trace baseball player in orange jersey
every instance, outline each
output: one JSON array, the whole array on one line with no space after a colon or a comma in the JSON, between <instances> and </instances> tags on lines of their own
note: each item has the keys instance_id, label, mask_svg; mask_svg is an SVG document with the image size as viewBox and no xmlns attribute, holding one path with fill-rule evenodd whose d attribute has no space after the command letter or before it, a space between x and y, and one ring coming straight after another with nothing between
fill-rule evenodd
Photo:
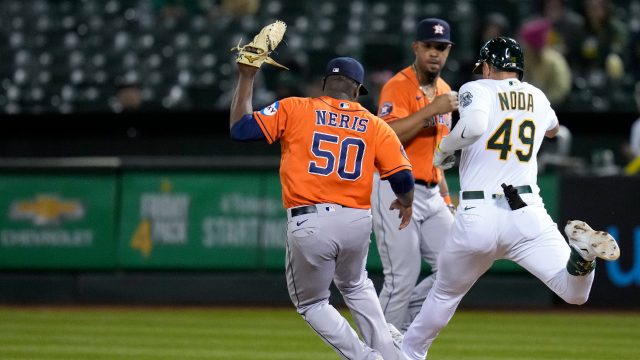
<instances>
[{"instance_id":1,"label":"baseball player in orange jersey","mask_svg":"<svg viewBox=\"0 0 640 360\"><path fill-rule=\"evenodd\" d=\"M239 80L233 99L230 117L232 139L241 141L265 139L270 143L280 140L282 152L280 170L284 206L287 210L288 220L286 252L286 275L290 297L297 309L313 330L344 359L378 359L393 360L401 358L399 349L394 345L372 283L368 278L365 268L372 223L370 208L370 198L374 171L378 171L381 177L389 181L397 197L386 206L400 211L400 221L396 211L395 228L408 226L412 214L413 180L410 164L396 135L384 121L369 112L356 101L359 94L367 93L363 85L364 71L360 63L351 58L342 57L331 60L327 65L322 96L317 98L284 98L256 112L252 111L252 84L257 69L250 66L239 65ZM329 305L330 285L333 280L352 314L363 341L335 308Z\"/></svg>"},{"instance_id":2,"label":"baseball player in orange jersey","mask_svg":"<svg viewBox=\"0 0 640 360\"><path fill-rule=\"evenodd\" d=\"M404 145L412 165L416 184L412 220L407 229L399 232L395 223L395 214L385 205L393 199L394 195L389 182L376 177L372 194L373 219L377 245L384 271L384 283L379 298L387 321L403 331L418 312L433 282L438 268L436 263L437 255L449 233L453 220L447 184L442 171L432 166L433 153L439 140L448 133L451 126L451 112L458 107L457 95L439 75L451 48L449 24L442 19L426 18L419 23L415 40L412 46L415 56L415 63L398 73L385 84L381 92L378 115L390 124ZM431 266L432 274L416 285L421 269L422 258Z\"/></svg>"}]
</instances>

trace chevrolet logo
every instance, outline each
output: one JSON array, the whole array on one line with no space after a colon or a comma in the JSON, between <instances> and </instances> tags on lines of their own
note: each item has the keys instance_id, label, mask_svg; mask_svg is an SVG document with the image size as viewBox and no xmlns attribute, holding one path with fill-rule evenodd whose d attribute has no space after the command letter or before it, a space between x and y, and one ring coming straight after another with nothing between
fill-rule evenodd
<instances>
[{"instance_id":1,"label":"chevrolet logo","mask_svg":"<svg viewBox=\"0 0 640 360\"><path fill-rule=\"evenodd\" d=\"M37 195L35 200L20 200L12 202L10 206L10 218L13 220L31 220L36 225L45 225L58 224L62 219L73 220L77 220L83 218L85 214L85 207L78 201L68 200L64 200L57 196L49 195Z\"/></svg>"}]
</instances>

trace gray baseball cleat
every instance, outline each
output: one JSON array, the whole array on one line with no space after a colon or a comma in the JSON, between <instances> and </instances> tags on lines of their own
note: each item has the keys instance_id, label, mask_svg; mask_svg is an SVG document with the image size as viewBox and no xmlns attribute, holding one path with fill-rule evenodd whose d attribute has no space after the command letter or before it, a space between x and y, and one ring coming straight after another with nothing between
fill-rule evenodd
<instances>
[{"instance_id":1,"label":"gray baseball cleat","mask_svg":"<svg viewBox=\"0 0 640 360\"><path fill-rule=\"evenodd\" d=\"M565 228L565 232L569 240L569 245L578 252L583 259L587 261L592 261L598 258L606 260L615 260L619 258L620 254L620 249L615 239L608 233L604 231L594 231L589 225L582 221L576 220L567 221Z\"/></svg>"}]
</instances>

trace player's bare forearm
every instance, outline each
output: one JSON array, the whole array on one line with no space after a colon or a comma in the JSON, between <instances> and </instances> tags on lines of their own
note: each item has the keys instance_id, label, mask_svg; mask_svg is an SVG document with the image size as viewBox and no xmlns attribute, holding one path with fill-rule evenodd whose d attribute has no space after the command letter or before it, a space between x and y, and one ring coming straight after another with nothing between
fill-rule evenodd
<instances>
[{"instance_id":1,"label":"player's bare forearm","mask_svg":"<svg viewBox=\"0 0 640 360\"><path fill-rule=\"evenodd\" d=\"M231 103L230 116L230 128L245 115L253 113L252 97L253 95L253 84L258 68L253 67L240 64L238 64L239 75L238 76L238 80Z\"/></svg>"},{"instance_id":2,"label":"player's bare forearm","mask_svg":"<svg viewBox=\"0 0 640 360\"><path fill-rule=\"evenodd\" d=\"M444 170L440 169L437 170L439 170L441 174L441 178L439 182L440 195L441 195L447 207L452 214L455 215L456 207L452 204L448 186L445 176Z\"/></svg>"},{"instance_id":3,"label":"player's bare forearm","mask_svg":"<svg viewBox=\"0 0 640 360\"><path fill-rule=\"evenodd\" d=\"M396 134L403 145L407 145L425 126L426 120L437 114L425 107L419 111L408 116L389 123L389 124Z\"/></svg>"},{"instance_id":4,"label":"player's bare forearm","mask_svg":"<svg viewBox=\"0 0 640 360\"><path fill-rule=\"evenodd\" d=\"M437 96L433 101L433 102L414 113L404 118L399 119L389 123L392 128L396 133L402 144L405 145L409 142L425 127L430 125L430 119L439 114L445 114L457 110L459 104L457 94L456 92L452 91L451 92Z\"/></svg>"}]
</instances>

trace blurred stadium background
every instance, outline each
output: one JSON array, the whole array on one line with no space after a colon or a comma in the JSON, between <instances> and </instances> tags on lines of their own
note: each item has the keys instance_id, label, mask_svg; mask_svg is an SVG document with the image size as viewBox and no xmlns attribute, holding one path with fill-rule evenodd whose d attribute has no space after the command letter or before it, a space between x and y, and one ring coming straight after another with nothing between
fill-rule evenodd
<instances>
[{"instance_id":1,"label":"blurred stadium background","mask_svg":"<svg viewBox=\"0 0 640 360\"><path fill-rule=\"evenodd\" d=\"M13 304L289 304L283 272L285 212L281 209L277 146L232 143L228 138L228 108L235 75L233 56L228 50L272 20L282 19L290 26L275 58L292 69L287 72L268 67L261 71L255 94L257 108L285 96L312 96L317 94L325 61L337 55L350 55L363 61L372 94L361 101L375 112L377 93L386 79L412 61L410 47L416 22L431 15L449 20L455 45L442 76L455 88L471 79L470 72L484 37L499 33L534 40L537 34L520 31L532 19L559 17L547 30L546 44L566 59L567 71L540 84L554 90L559 76L570 84L554 103L564 128L559 139L547 143L540 155L540 182L548 209L558 224L575 217L616 234L624 251L618 263L600 264L589 307L634 308L640 304L640 256L634 245L640 240L640 180L629 165L635 155L629 149L630 129L640 110L640 96L634 92L640 78L640 1L572 0L434 1L400 0L311 1L253 0L1 0L0 5L0 110L3 127L0 136L0 303ZM467 307L556 308L563 305L541 284L512 263L499 261L462 303ZM374 243L369 258L369 272L378 285L382 269ZM569 15L549 10L553 4L565 5ZM457 189L456 170L448 175L451 189Z\"/></svg>"},{"instance_id":2,"label":"blurred stadium background","mask_svg":"<svg viewBox=\"0 0 640 360\"><path fill-rule=\"evenodd\" d=\"M564 3L571 13L560 18L551 30L549 42L567 58L572 70L572 91L556 107L562 111L619 111L634 112L633 87L638 79L640 2L629 0L556 0L420 1L416 0L296 1L272 0L28 0L3 0L1 4L0 32L3 60L0 70L3 92L0 98L0 109L7 114L54 112L67 113L123 110L114 97L117 86L134 83L141 88L143 108L152 110L183 109L227 110L235 72L228 49L274 19L283 19L289 26L285 46L278 50L278 58L294 70L286 73L266 71L257 98L265 104L287 92L299 94L313 92L319 81L317 75L328 59L337 55L350 55L360 59L366 66L372 87L379 86L389 74L407 65L412 59L410 48L417 20L429 16L441 17L450 21L456 45L443 76L456 88L466 81L479 47L490 34L499 33L516 36L524 23L533 17L558 15L544 7L549 3ZM586 9L600 9L604 20L592 20ZM612 59L607 67L607 55L619 55L621 64ZM374 95L365 101L374 107Z\"/></svg>"}]
</instances>

